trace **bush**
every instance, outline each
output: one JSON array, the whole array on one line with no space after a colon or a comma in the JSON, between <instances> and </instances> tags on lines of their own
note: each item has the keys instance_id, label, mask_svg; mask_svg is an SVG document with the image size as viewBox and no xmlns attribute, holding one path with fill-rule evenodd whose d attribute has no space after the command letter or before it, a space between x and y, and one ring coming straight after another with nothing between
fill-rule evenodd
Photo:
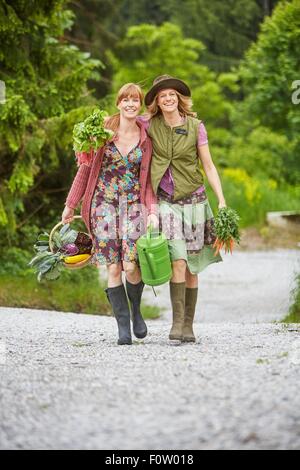
<instances>
[{"instance_id":1,"label":"bush","mask_svg":"<svg viewBox=\"0 0 300 470\"><path fill-rule=\"evenodd\" d=\"M3 254L2 259L0 266L0 276L3 276L9 273L9 274L13 275L17 275L22 277L27 275L28 273L32 272L27 265L29 260L31 256L29 252L20 248L15 247L11 247L6 250Z\"/></svg>"},{"instance_id":2,"label":"bush","mask_svg":"<svg viewBox=\"0 0 300 470\"><path fill-rule=\"evenodd\" d=\"M224 195L228 206L236 210L241 218L240 225L241 229L250 225L259 226L265 224L266 213L270 211L295 210L299 210L300 187L294 187L286 185L279 185L275 180L265 177L251 177L244 169L236 168L226 168L220 174ZM206 184L208 196L213 209L217 211L217 200L210 186Z\"/></svg>"},{"instance_id":3,"label":"bush","mask_svg":"<svg viewBox=\"0 0 300 470\"><path fill-rule=\"evenodd\" d=\"M276 181L278 183L282 183L289 180L288 173L290 169L286 162L291 160L294 151L293 144L289 142L286 136L275 133L269 129L264 127L258 127L252 130L246 138L238 137L233 140L232 145L228 153L227 166L234 168L238 167L244 169L250 176L266 177Z\"/></svg>"}]
</instances>

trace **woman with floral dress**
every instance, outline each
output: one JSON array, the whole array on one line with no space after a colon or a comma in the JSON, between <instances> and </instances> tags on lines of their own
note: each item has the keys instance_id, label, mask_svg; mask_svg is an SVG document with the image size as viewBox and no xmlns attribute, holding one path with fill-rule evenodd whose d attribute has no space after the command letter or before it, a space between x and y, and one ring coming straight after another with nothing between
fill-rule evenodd
<instances>
[{"instance_id":1,"label":"woman with floral dress","mask_svg":"<svg viewBox=\"0 0 300 470\"><path fill-rule=\"evenodd\" d=\"M134 334L138 338L144 338L148 332L140 310L141 299L144 286L139 269L136 244L137 240L145 231L145 226L151 223L155 212L156 198L152 190L149 170L152 151L151 141L137 117L143 103L143 93L138 85L130 83L125 85L119 90L116 102L119 112L106 120L105 127L114 131L114 136L96 152L76 154L79 168L67 197L62 217L63 223L69 223L73 218L75 209L83 197L81 213L93 242L93 248L91 262L97 266L106 265L108 274L108 285L106 293L117 321L119 335L118 344L132 344L130 321L130 311L122 278L122 270L125 270L127 294L130 302Z\"/></svg>"}]
</instances>

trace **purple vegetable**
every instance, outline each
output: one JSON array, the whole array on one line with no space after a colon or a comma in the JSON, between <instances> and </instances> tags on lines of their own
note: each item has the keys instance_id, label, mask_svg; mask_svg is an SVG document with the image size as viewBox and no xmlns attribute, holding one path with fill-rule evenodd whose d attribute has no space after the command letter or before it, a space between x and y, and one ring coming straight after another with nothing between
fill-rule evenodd
<instances>
[{"instance_id":1,"label":"purple vegetable","mask_svg":"<svg viewBox=\"0 0 300 470\"><path fill-rule=\"evenodd\" d=\"M70 256L75 255L79 252L79 248L73 243L69 243L71 244L67 244L62 247L62 250L65 254Z\"/></svg>"}]
</instances>

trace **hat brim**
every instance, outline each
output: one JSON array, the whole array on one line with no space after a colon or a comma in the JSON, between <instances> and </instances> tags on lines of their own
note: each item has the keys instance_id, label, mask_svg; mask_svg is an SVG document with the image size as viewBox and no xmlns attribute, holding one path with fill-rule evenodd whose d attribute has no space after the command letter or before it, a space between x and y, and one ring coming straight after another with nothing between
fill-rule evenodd
<instances>
[{"instance_id":1,"label":"hat brim","mask_svg":"<svg viewBox=\"0 0 300 470\"><path fill-rule=\"evenodd\" d=\"M145 103L147 107L151 104L158 92L164 89L174 89L180 93L185 96L191 96L191 92L188 86L182 81L178 79L172 78L168 79L166 79L161 81L153 86L152 87L145 96Z\"/></svg>"}]
</instances>

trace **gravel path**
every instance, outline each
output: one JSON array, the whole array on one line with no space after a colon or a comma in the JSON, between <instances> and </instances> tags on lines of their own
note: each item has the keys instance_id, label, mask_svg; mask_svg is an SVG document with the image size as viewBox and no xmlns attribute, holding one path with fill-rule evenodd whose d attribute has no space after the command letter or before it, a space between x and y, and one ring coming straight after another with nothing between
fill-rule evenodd
<instances>
[{"instance_id":1,"label":"gravel path","mask_svg":"<svg viewBox=\"0 0 300 470\"><path fill-rule=\"evenodd\" d=\"M282 320L286 316L290 303L290 293L295 284L295 275L300 272L300 250L279 249L275 251L236 252L232 255L223 255L223 262L210 265L205 271L199 274L199 294L196 317L197 321L212 323L219 322L269 322ZM148 304L166 307L164 318L169 318L170 306L168 285L156 288L158 296L154 296L151 288L147 287L146 299Z\"/></svg>"},{"instance_id":2,"label":"gravel path","mask_svg":"<svg viewBox=\"0 0 300 470\"><path fill-rule=\"evenodd\" d=\"M131 346L116 346L115 318L37 310L0 308L0 449L300 449L300 435L299 378L300 374L300 325L286 325L267 322L275 319L276 301L282 315L299 252L281 251L277 253L240 253L235 257L245 261L244 271L235 258L208 268L200 286L203 303L205 298L205 287L220 286L204 312L201 308L195 330L199 341L191 345L173 345L168 342L169 321L166 314L162 319L149 322L149 334L145 340L136 342ZM244 278L253 282L244 284L230 296L226 289L224 274L228 275L229 283ZM261 285L255 281L254 273L268 281L265 293L266 310L261 299ZM227 293L222 304L223 318L217 300L221 292ZM250 288L260 310L267 317L258 317ZM240 278L232 272L233 267L240 269ZM237 291L240 305L236 305ZM263 266L270 275L265 275Z\"/></svg>"}]
</instances>

